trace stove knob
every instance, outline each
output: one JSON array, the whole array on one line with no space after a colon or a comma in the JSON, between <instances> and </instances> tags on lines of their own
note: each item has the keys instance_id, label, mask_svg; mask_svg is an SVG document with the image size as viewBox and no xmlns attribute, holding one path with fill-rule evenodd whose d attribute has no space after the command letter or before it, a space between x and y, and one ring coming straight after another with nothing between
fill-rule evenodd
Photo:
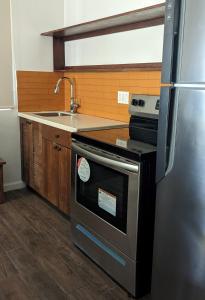
<instances>
[{"instance_id":1,"label":"stove knob","mask_svg":"<svg viewBox=\"0 0 205 300\"><path fill-rule=\"evenodd\" d=\"M145 101L141 99L139 101L138 99L138 104L140 107L144 107L145 105Z\"/></svg>"},{"instance_id":2,"label":"stove knob","mask_svg":"<svg viewBox=\"0 0 205 300\"><path fill-rule=\"evenodd\" d=\"M138 106L139 104L139 100L137 99L132 99L132 103L130 103L134 106Z\"/></svg>"}]
</instances>

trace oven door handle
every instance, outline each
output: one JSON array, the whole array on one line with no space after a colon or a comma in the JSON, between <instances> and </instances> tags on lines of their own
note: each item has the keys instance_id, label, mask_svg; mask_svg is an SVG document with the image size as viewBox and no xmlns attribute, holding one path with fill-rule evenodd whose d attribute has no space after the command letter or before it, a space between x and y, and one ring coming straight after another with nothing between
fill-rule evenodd
<instances>
[{"instance_id":1,"label":"oven door handle","mask_svg":"<svg viewBox=\"0 0 205 300\"><path fill-rule=\"evenodd\" d=\"M76 151L78 154L87 156L87 158L89 158L95 161L96 162L103 164L105 163L107 166L121 168L131 172L138 173L139 171L139 166L115 160L110 159L106 157L97 155L97 154L92 153L89 151L88 151L81 146L78 145L74 143L72 143L72 149Z\"/></svg>"}]
</instances>

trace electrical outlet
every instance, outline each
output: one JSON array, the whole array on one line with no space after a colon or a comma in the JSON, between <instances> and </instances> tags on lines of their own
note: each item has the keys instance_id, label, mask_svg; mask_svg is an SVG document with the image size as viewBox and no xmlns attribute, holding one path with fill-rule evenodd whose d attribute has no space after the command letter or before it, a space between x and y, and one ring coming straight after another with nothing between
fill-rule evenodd
<instances>
[{"instance_id":1,"label":"electrical outlet","mask_svg":"<svg viewBox=\"0 0 205 300\"><path fill-rule=\"evenodd\" d=\"M116 145L121 146L119 147L127 148L127 140L123 140L118 138L116 140Z\"/></svg>"},{"instance_id":2,"label":"electrical outlet","mask_svg":"<svg viewBox=\"0 0 205 300\"><path fill-rule=\"evenodd\" d=\"M118 91L118 103L121 104L129 104L129 92L125 91Z\"/></svg>"}]
</instances>

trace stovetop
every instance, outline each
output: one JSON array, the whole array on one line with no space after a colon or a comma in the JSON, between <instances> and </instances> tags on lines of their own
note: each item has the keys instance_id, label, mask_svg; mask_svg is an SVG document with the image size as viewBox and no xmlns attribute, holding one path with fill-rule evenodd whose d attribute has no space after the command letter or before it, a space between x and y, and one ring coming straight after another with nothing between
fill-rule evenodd
<instances>
[{"instance_id":1,"label":"stovetop","mask_svg":"<svg viewBox=\"0 0 205 300\"><path fill-rule=\"evenodd\" d=\"M121 128L117 129L98 130L92 131L84 131L71 134L73 138L80 141L103 149L109 151L111 151L117 154L128 157L128 158L141 161L156 156L156 147L150 144L144 143L140 141L130 139L129 132L129 128Z\"/></svg>"}]
</instances>

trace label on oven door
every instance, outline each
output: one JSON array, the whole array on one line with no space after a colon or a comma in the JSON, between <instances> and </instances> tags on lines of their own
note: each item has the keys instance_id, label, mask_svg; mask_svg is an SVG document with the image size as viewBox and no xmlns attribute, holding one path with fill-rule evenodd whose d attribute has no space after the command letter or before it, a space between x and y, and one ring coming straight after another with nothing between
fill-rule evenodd
<instances>
[{"instance_id":1,"label":"label on oven door","mask_svg":"<svg viewBox=\"0 0 205 300\"><path fill-rule=\"evenodd\" d=\"M116 196L113 195L107 192L102 189L99 188L98 191L98 206L102 209L106 211L111 214L111 215L116 216L116 200L117 200Z\"/></svg>"},{"instance_id":2,"label":"label on oven door","mask_svg":"<svg viewBox=\"0 0 205 300\"><path fill-rule=\"evenodd\" d=\"M80 178L83 182L87 182L90 178L90 166L88 162L85 158L81 157L78 161L78 174Z\"/></svg>"}]
</instances>

